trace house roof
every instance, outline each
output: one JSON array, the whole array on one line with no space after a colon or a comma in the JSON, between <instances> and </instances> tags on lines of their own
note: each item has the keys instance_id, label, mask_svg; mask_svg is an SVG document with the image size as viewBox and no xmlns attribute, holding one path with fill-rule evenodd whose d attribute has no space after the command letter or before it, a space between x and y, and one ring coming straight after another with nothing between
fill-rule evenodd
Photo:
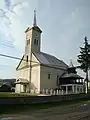
<instances>
[{"instance_id":1,"label":"house roof","mask_svg":"<svg viewBox=\"0 0 90 120\"><path fill-rule=\"evenodd\" d=\"M1 82L0 80L0 87L4 86L2 85L6 85L10 87L11 87L11 84L8 82Z\"/></svg>"},{"instance_id":2,"label":"house roof","mask_svg":"<svg viewBox=\"0 0 90 120\"><path fill-rule=\"evenodd\" d=\"M26 79L21 78L17 79L18 80L14 83L28 83L30 82Z\"/></svg>"},{"instance_id":3,"label":"house roof","mask_svg":"<svg viewBox=\"0 0 90 120\"><path fill-rule=\"evenodd\" d=\"M64 69L66 70L68 66L61 60L57 59L56 57L42 52L38 53L34 53L36 52L33 53L40 63L42 64L51 66Z\"/></svg>"},{"instance_id":4,"label":"house roof","mask_svg":"<svg viewBox=\"0 0 90 120\"><path fill-rule=\"evenodd\" d=\"M2 85L8 85L6 86L12 87L14 83L16 80L17 79L0 79L0 87L4 86Z\"/></svg>"}]
</instances>

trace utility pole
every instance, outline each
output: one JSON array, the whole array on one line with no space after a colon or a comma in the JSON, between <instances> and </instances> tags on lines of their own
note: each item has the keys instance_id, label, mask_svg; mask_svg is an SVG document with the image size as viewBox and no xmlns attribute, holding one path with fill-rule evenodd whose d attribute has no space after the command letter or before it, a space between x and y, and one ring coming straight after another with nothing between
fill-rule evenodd
<instances>
[{"instance_id":1,"label":"utility pole","mask_svg":"<svg viewBox=\"0 0 90 120\"><path fill-rule=\"evenodd\" d=\"M86 77L85 82L86 80L86 93L88 93L88 63L89 59L88 52L88 46L87 37L85 37L85 46L86 58Z\"/></svg>"},{"instance_id":2,"label":"utility pole","mask_svg":"<svg viewBox=\"0 0 90 120\"><path fill-rule=\"evenodd\" d=\"M32 53L32 49L30 52L30 65L29 78L29 94L31 91L31 68L32 70L31 65Z\"/></svg>"}]
</instances>

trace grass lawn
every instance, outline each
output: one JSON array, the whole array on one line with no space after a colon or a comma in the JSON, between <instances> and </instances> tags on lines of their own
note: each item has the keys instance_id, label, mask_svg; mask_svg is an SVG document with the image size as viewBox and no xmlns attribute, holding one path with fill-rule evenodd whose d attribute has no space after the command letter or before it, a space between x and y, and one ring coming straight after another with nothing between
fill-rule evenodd
<instances>
[{"instance_id":1,"label":"grass lawn","mask_svg":"<svg viewBox=\"0 0 90 120\"><path fill-rule=\"evenodd\" d=\"M28 96L34 96L32 95L36 96L38 94L25 93L16 93L12 92L14 93L10 92L0 92L0 97L15 97Z\"/></svg>"},{"instance_id":2,"label":"grass lawn","mask_svg":"<svg viewBox=\"0 0 90 120\"><path fill-rule=\"evenodd\" d=\"M81 100L71 100L63 101L59 103L49 103L39 104L35 104L31 105L33 104L29 105L7 105L3 106L5 105L0 105L0 114L9 114L16 113L25 112L26 110L29 111L27 110L31 111L34 111L42 109L45 109L58 106L65 105L69 105L73 104L82 103L86 101L88 101L88 100L83 99ZM90 102L90 99L89 101Z\"/></svg>"}]
</instances>

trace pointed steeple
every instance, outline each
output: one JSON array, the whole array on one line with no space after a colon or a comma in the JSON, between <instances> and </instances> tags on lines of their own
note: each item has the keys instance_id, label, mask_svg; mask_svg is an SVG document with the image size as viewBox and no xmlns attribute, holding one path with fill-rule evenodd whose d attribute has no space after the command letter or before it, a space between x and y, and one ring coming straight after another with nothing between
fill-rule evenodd
<instances>
[{"instance_id":1,"label":"pointed steeple","mask_svg":"<svg viewBox=\"0 0 90 120\"><path fill-rule=\"evenodd\" d=\"M72 61L72 59L70 59L69 69L70 67L74 67Z\"/></svg>"},{"instance_id":2,"label":"pointed steeple","mask_svg":"<svg viewBox=\"0 0 90 120\"><path fill-rule=\"evenodd\" d=\"M68 69L67 68L68 73L75 73L76 74L77 73L76 68L76 66L75 68L72 62L72 59L70 59L70 63Z\"/></svg>"},{"instance_id":3,"label":"pointed steeple","mask_svg":"<svg viewBox=\"0 0 90 120\"><path fill-rule=\"evenodd\" d=\"M34 10L34 18L33 23L33 27L37 26L36 17L36 10Z\"/></svg>"},{"instance_id":4,"label":"pointed steeple","mask_svg":"<svg viewBox=\"0 0 90 120\"><path fill-rule=\"evenodd\" d=\"M32 29L33 29L41 33L42 33L42 31L37 25L36 14L36 10L34 10L34 16L33 23L32 27L28 27L25 31L25 33Z\"/></svg>"}]
</instances>

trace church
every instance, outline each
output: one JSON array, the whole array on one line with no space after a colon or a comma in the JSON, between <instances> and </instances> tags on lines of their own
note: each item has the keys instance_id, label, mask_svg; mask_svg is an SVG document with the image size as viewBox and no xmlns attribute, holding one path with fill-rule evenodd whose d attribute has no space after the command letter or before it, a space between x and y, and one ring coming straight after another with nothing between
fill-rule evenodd
<instances>
[{"instance_id":1,"label":"church","mask_svg":"<svg viewBox=\"0 0 90 120\"><path fill-rule=\"evenodd\" d=\"M61 60L60 60L54 56L43 52L41 50L41 36L42 30L38 27L36 19L36 12L34 9L34 16L33 25L32 27L28 27L25 31L26 35L25 50L25 52L22 57L16 69L17 74L16 85L15 92L18 93L25 92L30 92L30 90L36 90L39 94L42 89L54 89L59 88L58 84L60 75L61 75L66 72L68 65L66 64Z\"/></svg>"}]
</instances>

